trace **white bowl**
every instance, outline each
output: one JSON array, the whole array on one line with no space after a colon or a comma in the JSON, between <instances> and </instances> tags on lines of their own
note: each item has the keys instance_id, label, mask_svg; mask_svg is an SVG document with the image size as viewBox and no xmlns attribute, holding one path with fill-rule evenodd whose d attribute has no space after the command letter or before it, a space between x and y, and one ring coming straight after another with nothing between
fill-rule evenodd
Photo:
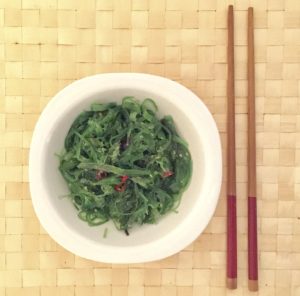
<instances>
[{"instance_id":1,"label":"white bowl","mask_svg":"<svg viewBox=\"0 0 300 296\"><path fill-rule=\"evenodd\" d=\"M112 73L91 76L74 82L59 92L46 107L40 117L34 131L31 145L29 165L30 189L35 211L43 227L55 241L68 250L79 256L101 262L118 263L133 263L151 261L161 259L180 251L194 241L201 233L207 225L213 214L217 204L221 185L222 164L220 139L216 125L212 116L206 107L196 95L183 86L168 79L152 75L132 73ZM129 95L141 100L148 97L153 98L158 105L160 116L168 114L172 115L178 130L182 137L188 141L193 163L193 172L190 185L183 195L181 203L177 213L171 213L165 216L155 225L145 225L132 229L129 236L117 230L111 222L95 227L91 227L77 217L77 213L70 200L58 198L68 193L68 189L58 169L58 160L54 153L62 151L65 137L72 123L81 111L87 110L92 102L108 102L113 101L120 102L123 97ZM104 228L108 228L107 238L103 237Z\"/></svg>"}]
</instances>

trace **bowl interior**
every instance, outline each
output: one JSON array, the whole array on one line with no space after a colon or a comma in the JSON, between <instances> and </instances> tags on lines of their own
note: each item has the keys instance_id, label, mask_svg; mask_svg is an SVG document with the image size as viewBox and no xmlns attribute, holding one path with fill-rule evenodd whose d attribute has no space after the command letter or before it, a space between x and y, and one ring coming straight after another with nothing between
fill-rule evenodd
<instances>
[{"instance_id":1,"label":"bowl interior","mask_svg":"<svg viewBox=\"0 0 300 296\"><path fill-rule=\"evenodd\" d=\"M155 90L147 90L136 87L123 87L103 90L85 91L81 93L74 93L74 96L82 97L73 104L71 96L69 100L70 104L63 112L57 114L53 120L50 130L45 140L41 145L43 144L42 169L41 181L47 193L45 198L48 198L51 205L56 212L60 223L64 224L70 230L85 239L107 245L124 247L142 245L159 239L171 232L183 222L195 204L197 200L206 198L201 193L206 166L204 150L198 128L193 123L191 117L180 109L181 108L173 102L172 98L173 94L169 92L165 92L161 89ZM67 186L58 169L58 158L54 154L62 150L65 137L74 119L84 110L88 110L91 102L120 102L124 96L133 96L139 100L142 100L148 97L154 99L158 106L159 110L159 116L168 115L172 115L180 135L188 142L193 162L193 172L190 185L183 195L181 203L178 209L178 213L170 213L162 218L156 225L145 225L136 227L130 231L130 235L126 237L123 232L116 230L111 221L101 226L91 227L77 217L77 212L68 198L60 198L68 193ZM108 230L106 238L102 238L106 227Z\"/></svg>"}]
</instances>

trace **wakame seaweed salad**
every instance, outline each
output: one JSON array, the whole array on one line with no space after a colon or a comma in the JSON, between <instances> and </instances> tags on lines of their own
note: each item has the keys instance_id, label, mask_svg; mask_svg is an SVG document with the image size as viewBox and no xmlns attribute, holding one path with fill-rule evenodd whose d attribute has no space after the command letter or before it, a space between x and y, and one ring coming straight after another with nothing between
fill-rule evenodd
<instances>
[{"instance_id":1,"label":"wakame seaweed salad","mask_svg":"<svg viewBox=\"0 0 300 296\"><path fill-rule=\"evenodd\" d=\"M111 219L119 230L123 230L128 235L129 229L136 225L141 225L145 223L156 223L160 217L178 207L183 191L187 188L192 172L192 162L187 143L177 133L172 117L167 115L160 120L157 116L157 107L153 100L149 99L140 102L131 97L125 97L120 105L113 103L102 104L93 102L89 111L82 112L73 123L65 139L64 150L59 156L59 169L67 184L70 191L69 197L78 211L78 216L92 226L102 224Z\"/></svg>"}]
</instances>

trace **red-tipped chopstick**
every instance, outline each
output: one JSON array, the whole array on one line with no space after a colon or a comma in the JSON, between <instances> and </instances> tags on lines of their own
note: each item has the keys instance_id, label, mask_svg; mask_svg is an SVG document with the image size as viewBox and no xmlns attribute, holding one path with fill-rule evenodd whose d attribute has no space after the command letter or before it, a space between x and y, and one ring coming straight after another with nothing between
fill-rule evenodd
<instances>
[{"instance_id":1,"label":"red-tipped chopstick","mask_svg":"<svg viewBox=\"0 0 300 296\"><path fill-rule=\"evenodd\" d=\"M236 223L236 169L235 146L235 102L234 79L234 28L233 7L231 4L228 9L228 44L227 57L228 61L227 100L227 287L234 290L237 286L237 246Z\"/></svg>"},{"instance_id":2,"label":"red-tipped chopstick","mask_svg":"<svg viewBox=\"0 0 300 296\"><path fill-rule=\"evenodd\" d=\"M253 15L253 9L251 6L248 10L248 287L250 291L258 291L258 275L257 240L257 224L256 201L256 139L255 116L255 87L254 52L254 38Z\"/></svg>"}]
</instances>

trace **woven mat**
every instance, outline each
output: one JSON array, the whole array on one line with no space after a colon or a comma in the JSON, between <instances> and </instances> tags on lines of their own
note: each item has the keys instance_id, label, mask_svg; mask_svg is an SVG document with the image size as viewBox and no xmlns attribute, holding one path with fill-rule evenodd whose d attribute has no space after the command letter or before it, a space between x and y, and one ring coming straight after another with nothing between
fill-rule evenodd
<instances>
[{"instance_id":1,"label":"woven mat","mask_svg":"<svg viewBox=\"0 0 300 296\"><path fill-rule=\"evenodd\" d=\"M74 80L94 73L131 71L158 74L180 82L191 89L200 96L213 114L219 128L224 150L226 146L226 17L227 6L235 1L214 0L1 0L0 5L0 295L13 296L67 296L71 295L132 296L251 295L300 295L300 54L300 0L235 0L236 46L237 175L238 209L238 290L228 291L225 287L225 189L223 185L220 201L214 216L203 235L182 252L164 260L147 264L129 265L114 265L97 263L77 257L58 246L41 227L33 211L28 188L28 151L33 128L40 113L55 93ZM246 9L253 4L255 14L257 123L259 262L260 291L256 294L247 291L246 165Z\"/></svg>"}]
</instances>

